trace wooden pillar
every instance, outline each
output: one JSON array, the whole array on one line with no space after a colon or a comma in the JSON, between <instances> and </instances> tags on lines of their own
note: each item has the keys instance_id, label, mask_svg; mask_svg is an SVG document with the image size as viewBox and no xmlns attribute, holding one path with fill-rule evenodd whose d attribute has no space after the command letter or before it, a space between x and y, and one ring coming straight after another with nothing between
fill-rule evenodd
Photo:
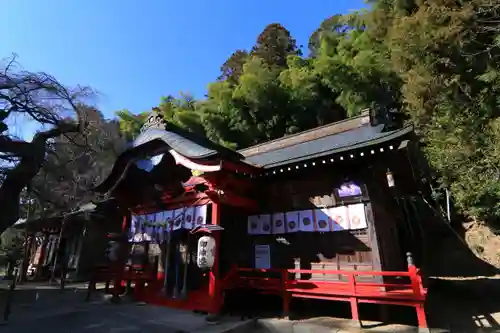
<instances>
[{"instance_id":1,"label":"wooden pillar","mask_svg":"<svg viewBox=\"0 0 500 333\"><path fill-rule=\"evenodd\" d=\"M213 309L213 313L218 313L222 305L219 276L219 266L220 240L221 236L220 231L216 231L212 234L215 240L215 247L214 264L212 269L209 275L209 294L211 298L212 302L211 308ZM220 224L220 209L221 207L219 203L212 203L212 209L211 224L218 225Z\"/></svg>"},{"instance_id":2,"label":"wooden pillar","mask_svg":"<svg viewBox=\"0 0 500 333\"><path fill-rule=\"evenodd\" d=\"M57 239L55 256L52 268L51 276L49 282L51 283L55 281L55 273L57 266L57 264L58 260L62 259L61 264L61 273L63 273L64 269L62 268L65 264L64 260L68 259L66 258L60 258L60 248L62 237L63 237L64 229L66 222L66 218L64 217L61 222L59 234ZM62 276L61 277L61 286L63 285Z\"/></svg>"},{"instance_id":3,"label":"wooden pillar","mask_svg":"<svg viewBox=\"0 0 500 333\"><path fill-rule=\"evenodd\" d=\"M127 255L126 251L127 251L126 241L120 238L120 243L118 251L118 256L116 264L114 266L117 271L112 273L116 274L115 275L115 279L113 283L113 288L112 293L114 298L118 297L121 292L122 286L122 277L124 272L126 261ZM129 212L124 214L122 222L122 235L124 236L127 232L130 225L131 220Z\"/></svg>"},{"instance_id":4,"label":"wooden pillar","mask_svg":"<svg viewBox=\"0 0 500 333\"><path fill-rule=\"evenodd\" d=\"M87 233L87 222L88 221L84 220L82 228L83 230L78 239L78 244L75 256L75 278L79 280L80 268L80 260L82 252L82 251Z\"/></svg>"},{"instance_id":5,"label":"wooden pillar","mask_svg":"<svg viewBox=\"0 0 500 333\"><path fill-rule=\"evenodd\" d=\"M34 235L29 235L27 229L25 231L25 235L24 240L25 238L23 257L20 274L19 277L19 283L23 283L26 281L27 277L27 272L29 265L29 264L31 257L31 249L33 245L33 241Z\"/></svg>"},{"instance_id":6,"label":"wooden pillar","mask_svg":"<svg viewBox=\"0 0 500 333\"><path fill-rule=\"evenodd\" d=\"M47 247L49 243L49 237L48 233L44 233L42 237L43 237L42 243L40 247L40 250L37 264L36 273L36 274L37 279L40 275L44 264L45 254L47 251ZM36 257L36 252L35 255Z\"/></svg>"}]
</instances>

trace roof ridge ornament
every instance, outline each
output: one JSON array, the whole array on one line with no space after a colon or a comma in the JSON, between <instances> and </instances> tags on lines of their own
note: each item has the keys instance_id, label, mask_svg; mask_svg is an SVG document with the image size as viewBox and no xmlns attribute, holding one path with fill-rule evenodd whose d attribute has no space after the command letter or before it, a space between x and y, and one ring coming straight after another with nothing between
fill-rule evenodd
<instances>
[{"instance_id":1,"label":"roof ridge ornament","mask_svg":"<svg viewBox=\"0 0 500 333\"><path fill-rule=\"evenodd\" d=\"M152 110L141 129L140 132L143 133L147 130L152 128L161 129L166 129L166 122L164 119L163 115L161 114L159 109L155 107Z\"/></svg>"},{"instance_id":2,"label":"roof ridge ornament","mask_svg":"<svg viewBox=\"0 0 500 333\"><path fill-rule=\"evenodd\" d=\"M381 125L381 124L385 125L384 131L395 130L403 128L408 117L402 112L395 108L388 108L381 106L376 106L370 110L370 125L373 126Z\"/></svg>"}]
</instances>

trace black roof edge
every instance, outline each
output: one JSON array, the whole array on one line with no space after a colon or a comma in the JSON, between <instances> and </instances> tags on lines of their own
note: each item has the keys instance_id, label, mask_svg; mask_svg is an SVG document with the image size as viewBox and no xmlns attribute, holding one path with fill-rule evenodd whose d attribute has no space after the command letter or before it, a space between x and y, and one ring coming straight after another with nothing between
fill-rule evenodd
<instances>
[{"instance_id":1,"label":"black roof edge","mask_svg":"<svg viewBox=\"0 0 500 333\"><path fill-rule=\"evenodd\" d=\"M220 153L223 157L230 158L237 160L243 160L244 156L238 152L234 150L228 148L216 143L205 137L189 131L182 128L174 124L166 122L166 129L184 137L200 145L216 151Z\"/></svg>"},{"instance_id":2,"label":"black roof edge","mask_svg":"<svg viewBox=\"0 0 500 333\"><path fill-rule=\"evenodd\" d=\"M401 129L387 133L385 136L372 140L361 142L351 145L333 149L323 151L319 153L315 153L303 156L282 161L261 166L264 169L269 169L303 161L322 157L344 152L361 148L372 146L386 142L400 137L408 134L414 131L414 125L409 125Z\"/></svg>"},{"instance_id":3,"label":"black roof edge","mask_svg":"<svg viewBox=\"0 0 500 333\"><path fill-rule=\"evenodd\" d=\"M213 150L220 154L226 159L239 160L243 160L244 156L236 151L223 146L212 141L204 136L197 134L165 120L162 114L157 110L153 109L141 129L141 133L139 136L151 129L158 129L166 131L170 131L206 148Z\"/></svg>"},{"instance_id":4,"label":"black roof edge","mask_svg":"<svg viewBox=\"0 0 500 333\"><path fill-rule=\"evenodd\" d=\"M370 114L369 113L370 109L363 109L360 114L353 117L349 117L338 121L333 122L323 125L309 129L295 133L281 137L267 141L262 142L245 148L239 149L238 152L243 152L252 149L267 145L274 142L278 142L282 140L287 139L301 135L314 132L334 125L338 125L346 122L351 121L362 118L369 118Z\"/></svg>"},{"instance_id":5,"label":"black roof edge","mask_svg":"<svg viewBox=\"0 0 500 333\"><path fill-rule=\"evenodd\" d=\"M35 219L29 219L25 220L20 223L16 222L10 227L18 228L22 228L22 227L36 223L42 220L61 220L70 216L74 216L86 213L94 213L98 210L100 206L111 202L115 200L114 196L106 199L98 200L90 200L88 203L80 205L77 208L70 211L51 216L44 217L40 217ZM95 205L94 209L90 210L84 210L81 208L91 204Z\"/></svg>"}]
</instances>

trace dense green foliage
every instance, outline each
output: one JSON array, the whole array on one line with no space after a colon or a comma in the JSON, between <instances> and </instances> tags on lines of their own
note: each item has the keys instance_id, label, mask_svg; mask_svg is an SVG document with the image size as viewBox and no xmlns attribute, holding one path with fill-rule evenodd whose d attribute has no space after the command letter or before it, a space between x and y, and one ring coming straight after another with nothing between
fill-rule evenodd
<instances>
[{"instance_id":1,"label":"dense green foliage","mask_svg":"<svg viewBox=\"0 0 500 333\"><path fill-rule=\"evenodd\" d=\"M258 38L252 51L238 50L221 66L221 74L217 81L209 85L207 99L195 100L187 96L164 98L159 107L168 120L230 147L240 148L358 114L363 108L376 107L401 109L409 115L421 136L425 152L440 185L451 188L455 201L464 213L477 218L492 218L496 221L500 215L500 173L498 168L500 131L498 91L500 87L499 62L499 0L372 0L369 9L345 15L335 15L322 22L309 41L309 56L303 57L288 31L279 24L270 24ZM120 115L122 129L132 136L138 131L144 114L138 118L123 111Z\"/></svg>"},{"instance_id":2,"label":"dense green foliage","mask_svg":"<svg viewBox=\"0 0 500 333\"><path fill-rule=\"evenodd\" d=\"M288 31L279 24L269 24L258 37L256 43L250 51L236 50L221 67L221 73L217 81L209 85L207 99L195 100L190 95L183 95L178 98L170 96L163 98L157 107L167 120L207 137L231 148L240 148L342 119L346 116L346 111L336 100L339 96L340 87L324 79L321 71L329 71L334 64L323 63L320 69L312 59L301 58L301 52ZM148 112L136 116L125 110L118 112L122 130L130 136L136 135Z\"/></svg>"},{"instance_id":3,"label":"dense green foliage","mask_svg":"<svg viewBox=\"0 0 500 333\"><path fill-rule=\"evenodd\" d=\"M6 267L10 263L16 263L22 258L24 251L23 245L24 241L24 232L13 228L9 228L0 234L0 268Z\"/></svg>"}]
</instances>

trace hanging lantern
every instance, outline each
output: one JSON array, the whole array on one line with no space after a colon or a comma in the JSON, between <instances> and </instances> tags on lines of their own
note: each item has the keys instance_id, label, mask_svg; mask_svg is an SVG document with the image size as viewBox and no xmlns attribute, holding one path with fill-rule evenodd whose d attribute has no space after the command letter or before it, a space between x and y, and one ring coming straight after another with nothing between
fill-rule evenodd
<instances>
[{"instance_id":1,"label":"hanging lantern","mask_svg":"<svg viewBox=\"0 0 500 333\"><path fill-rule=\"evenodd\" d=\"M197 266L202 269L210 269L213 267L215 258L215 248L216 246L215 239L211 236L206 235L201 237L198 241L197 262Z\"/></svg>"},{"instance_id":2,"label":"hanging lantern","mask_svg":"<svg viewBox=\"0 0 500 333\"><path fill-rule=\"evenodd\" d=\"M388 186L389 188L393 188L395 187L395 183L394 178L392 173L388 168L387 171L386 175Z\"/></svg>"}]
</instances>

